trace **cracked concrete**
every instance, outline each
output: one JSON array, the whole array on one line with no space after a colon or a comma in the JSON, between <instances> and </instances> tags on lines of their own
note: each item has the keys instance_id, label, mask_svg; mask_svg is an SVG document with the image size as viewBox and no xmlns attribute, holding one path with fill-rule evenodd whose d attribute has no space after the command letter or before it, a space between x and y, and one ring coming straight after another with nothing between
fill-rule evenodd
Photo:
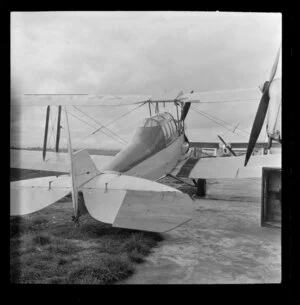
<instances>
[{"instance_id":1,"label":"cracked concrete","mask_svg":"<svg viewBox=\"0 0 300 305\"><path fill-rule=\"evenodd\" d=\"M118 284L215 284L220 283L224 284L233 283L281 283L281 229L275 228L261 227L260 220L261 214L259 202L243 202L201 199L194 200L195 210L193 219L187 223L163 235L165 240L160 243L147 258L146 262L137 266L136 272L130 278Z\"/></svg>"}]
</instances>

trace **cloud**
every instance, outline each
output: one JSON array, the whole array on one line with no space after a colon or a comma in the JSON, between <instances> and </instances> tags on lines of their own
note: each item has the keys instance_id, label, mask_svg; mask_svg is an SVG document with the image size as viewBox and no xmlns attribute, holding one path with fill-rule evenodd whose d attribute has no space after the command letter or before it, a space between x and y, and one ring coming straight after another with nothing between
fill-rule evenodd
<instances>
[{"instance_id":1,"label":"cloud","mask_svg":"<svg viewBox=\"0 0 300 305\"><path fill-rule=\"evenodd\" d=\"M257 87L268 78L281 38L281 14L265 13L212 13L190 12L61 12L27 13L12 13L11 24L11 74L13 91L25 93L77 93L120 94L160 94L166 89L170 91L199 91ZM250 129L256 111L255 107L247 105L247 112L243 105L224 105L212 107L206 111L230 122L239 122L245 129ZM190 112L189 125L196 135L199 128L211 128L213 133L219 126L203 117L199 126L199 118ZM139 117L123 120L123 127L137 124ZM99 120L107 119L99 113ZM115 125L116 131L123 130Z\"/></svg>"}]
</instances>

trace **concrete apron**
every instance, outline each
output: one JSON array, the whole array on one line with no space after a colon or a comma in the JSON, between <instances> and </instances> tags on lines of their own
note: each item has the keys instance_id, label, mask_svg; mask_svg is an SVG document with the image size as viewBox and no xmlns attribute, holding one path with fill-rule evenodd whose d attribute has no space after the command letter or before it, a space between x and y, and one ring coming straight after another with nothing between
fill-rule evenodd
<instances>
[{"instance_id":1,"label":"concrete apron","mask_svg":"<svg viewBox=\"0 0 300 305\"><path fill-rule=\"evenodd\" d=\"M118 284L185 284L248 283L281 283L281 229L264 227L260 226L261 207L259 202L245 202L199 199L194 200L195 210L193 219L187 223L163 235L165 240L160 243L147 258L145 263L137 265L136 273L127 280Z\"/></svg>"}]
</instances>

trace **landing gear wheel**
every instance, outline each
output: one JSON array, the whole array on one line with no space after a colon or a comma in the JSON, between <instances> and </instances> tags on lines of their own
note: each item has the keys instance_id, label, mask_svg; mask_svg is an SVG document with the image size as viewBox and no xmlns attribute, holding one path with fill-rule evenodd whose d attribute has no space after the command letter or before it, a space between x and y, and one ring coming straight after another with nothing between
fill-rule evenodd
<instances>
[{"instance_id":1,"label":"landing gear wheel","mask_svg":"<svg viewBox=\"0 0 300 305\"><path fill-rule=\"evenodd\" d=\"M206 195L206 179L198 179L197 182L197 195L203 197Z\"/></svg>"}]
</instances>

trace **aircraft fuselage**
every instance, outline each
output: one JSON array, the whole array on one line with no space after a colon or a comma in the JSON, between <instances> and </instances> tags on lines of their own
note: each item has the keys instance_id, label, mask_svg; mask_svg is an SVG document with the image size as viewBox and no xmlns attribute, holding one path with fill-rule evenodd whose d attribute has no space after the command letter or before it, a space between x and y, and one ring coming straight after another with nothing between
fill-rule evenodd
<instances>
[{"instance_id":1,"label":"aircraft fuselage","mask_svg":"<svg viewBox=\"0 0 300 305\"><path fill-rule=\"evenodd\" d=\"M165 113L158 114L145 119L143 123L137 130L130 144L121 151L107 164L101 168L101 171L107 171L124 173L128 175L140 177L152 180L155 180L170 172L177 164L188 150L188 144L185 140L183 131L181 125L178 124L170 113L165 112Z\"/></svg>"}]
</instances>

